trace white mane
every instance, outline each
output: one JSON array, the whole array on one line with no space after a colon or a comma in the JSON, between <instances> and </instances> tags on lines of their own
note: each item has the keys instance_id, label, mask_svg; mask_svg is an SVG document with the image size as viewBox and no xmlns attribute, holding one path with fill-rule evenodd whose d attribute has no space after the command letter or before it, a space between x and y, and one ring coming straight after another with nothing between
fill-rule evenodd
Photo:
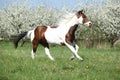
<instances>
[{"instance_id":1,"label":"white mane","mask_svg":"<svg viewBox=\"0 0 120 80\"><path fill-rule=\"evenodd\" d=\"M72 20L72 19L75 15L75 13L68 13L67 15L63 16L63 18L58 22L58 26L64 26L65 25Z\"/></svg>"}]
</instances>

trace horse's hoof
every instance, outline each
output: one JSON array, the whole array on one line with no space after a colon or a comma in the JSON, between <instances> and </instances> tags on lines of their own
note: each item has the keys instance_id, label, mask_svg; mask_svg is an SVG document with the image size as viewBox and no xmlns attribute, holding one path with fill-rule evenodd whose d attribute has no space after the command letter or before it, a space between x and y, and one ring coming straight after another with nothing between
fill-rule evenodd
<instances>
[{"instance_id":1,"label":"horse's hoof","mask_svg":"<svg viewBox=\"0 0 120 80\"><path fill-rule=\"evenodd\" d=\"M72 58L69 60L74 60L76 58Z\"/></svg>"},{"instance_id":2,"label":"horse's hoof","mask_svg":"<svg viewBox=\"0 0 120 80\"><path fill-rule=\"evenodd\" d=\"M50 58L51 61L55 61L54 58Z\"/></svg>"},{"instance_id":3,"label":"horse's hoof","mask_svg":"<svg viewBox=\"0 0 120 80\"><path fill-rule=\"evenodd\" d=\"M53 58L51 61L55 61Z\"/></svg>"},{"instance_id":4,"label":"horse's hoof","mask_svg":"<svg viewBox=\"0 0 120 80\"><path fill-rule=\"evenodd\" d=\"M75 58L73 55L70 59L70 60L74 60Z\"/></svg>"},{"instance_id":5,"label":"horse's hoof","mask_svg":"<svg viewBox=\"0 0 120 80\"><path fill-rule=\"evenodd\" d=\"M84 61L82 58L80 61Z\"/></svg>"}]
</instances>

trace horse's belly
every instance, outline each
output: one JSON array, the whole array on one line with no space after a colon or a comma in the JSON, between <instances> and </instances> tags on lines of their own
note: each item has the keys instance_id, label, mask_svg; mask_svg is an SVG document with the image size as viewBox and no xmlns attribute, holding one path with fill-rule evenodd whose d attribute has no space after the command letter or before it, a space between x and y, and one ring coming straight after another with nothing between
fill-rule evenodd
<instances>
[{"instance_id":1,"label":"horse's belly","mask_svg":"<svg viewBox=\"0 0 120 80\"><path fill-rule=\"evenodd\" d=\"M45 37L48 43L57 44L61 44L62 41L63 43L62 38L61 40L58 36L54 35L48 36L46 35Z\"/></svg>"},{"instance_id":2,"label":"horse's belly","mask_svg":"<svg viewBox=\"0 0 120 80\"><path fill-rule=\"evenodd\" d=\"M46 31L45 33L45 37L48 43L56 44L60 44L63 43L63 39L62 38L59 34L59 32L52 30L54 31Z\"/></svg>"},{"instance_id":3,"label":"horse's belly","mask_svg":"<svg viewBox=\"0 0 120 80\"><path fill-rule=\"evenodd\" d=\"M59 39L55 38L48 38L46 39L48 43L55 44L59 44L59 46L62 42L63 44L63 41Z\"/></svg>"}]
</instances>

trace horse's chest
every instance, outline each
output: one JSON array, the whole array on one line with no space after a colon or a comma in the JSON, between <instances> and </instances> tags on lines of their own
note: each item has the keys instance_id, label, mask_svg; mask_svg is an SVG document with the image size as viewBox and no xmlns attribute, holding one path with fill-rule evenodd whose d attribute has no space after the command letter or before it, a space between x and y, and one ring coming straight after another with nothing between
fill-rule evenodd
<instances>
[{"instance_id":1,"label":"horse's chest","mask_svg":"<svg viewBox=\"0 0 120 80\"><path fill-rule=\"evenodd\" d=\"M75 32L77 28L78 25L74 25L76 26L72 26L69 30L65 37L66 42L72 43L75 39Z\"/></svg>"}]
</instances>

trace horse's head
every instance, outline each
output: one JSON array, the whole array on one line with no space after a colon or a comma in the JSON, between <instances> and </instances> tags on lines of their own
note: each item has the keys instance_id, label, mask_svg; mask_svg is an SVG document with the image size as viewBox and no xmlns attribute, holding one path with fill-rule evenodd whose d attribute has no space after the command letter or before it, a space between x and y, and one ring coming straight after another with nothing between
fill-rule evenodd
<instances>
[{"instance_id":1,"label":"horse's head","mask_svg":"<svg viewBox=\"0 0 120 80\"><path fill-rule=\"evenodd\" d=\"M85 14L84 15L83 10L79 11L76 13L78 19L78 23L83 24L87 26L91 26L92 24L90 20L89 22L89 20Z\"/></svg>"}]
</instances>

